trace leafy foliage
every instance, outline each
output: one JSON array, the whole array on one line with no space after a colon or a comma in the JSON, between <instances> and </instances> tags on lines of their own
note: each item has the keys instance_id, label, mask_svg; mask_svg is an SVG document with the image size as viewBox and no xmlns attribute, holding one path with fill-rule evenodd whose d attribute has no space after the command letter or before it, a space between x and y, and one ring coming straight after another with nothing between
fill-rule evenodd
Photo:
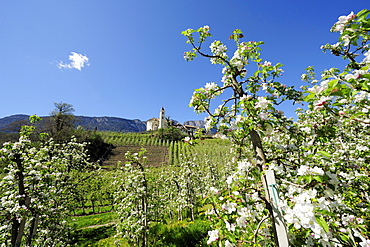
<instances>
[{"instance_id":1,"label":"leafy foliage","mask_svg":"<svg viewBox=\"0 0 370 247\"><path fill-rule=\"evenodd\" d=\"M54 103L55 107L55 108L50 114L51 118L47 119L49 120L48 132L52 138L59 142L67 140L71 138L74 128L74 117L73 113L75 110L71 104L64 103L60 102L61 103Z\"/></svg>"},{"instance_id":2,"label":"leafy foliage","mask_svg":"<svg viewBox=\"0 0 370 247\"><path fill-rule=\"evenodd\" d=\"M174 127L169 127L167 128L161 128L159 129L157 134L159 138L159 139L171 141L181 141L186 135L178 129Z\"/></svg>"}]
</instances>

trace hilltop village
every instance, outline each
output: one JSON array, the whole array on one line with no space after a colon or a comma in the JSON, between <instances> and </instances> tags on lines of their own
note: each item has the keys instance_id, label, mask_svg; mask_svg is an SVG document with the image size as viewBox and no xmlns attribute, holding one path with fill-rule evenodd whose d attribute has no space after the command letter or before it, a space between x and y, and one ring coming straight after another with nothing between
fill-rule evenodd
<instances>
[{"instance_id":1,"label":"hilltop village","mask_svg":"<svg viewBox=\"0 0 370 247\"><path fill-rule=\"evenodd\" d=\"M162 128L165 129L170 127L174 127L178 129L187 134L192 134L196 132L199 128L199 127L193 125L183 124L183 125L175 121L165 117L165 111L164 107L162 107L159 112L159 117L157 118L152 118L146 121L146 130L149 131L156 131Z\"/></svg>"}]
</instances>

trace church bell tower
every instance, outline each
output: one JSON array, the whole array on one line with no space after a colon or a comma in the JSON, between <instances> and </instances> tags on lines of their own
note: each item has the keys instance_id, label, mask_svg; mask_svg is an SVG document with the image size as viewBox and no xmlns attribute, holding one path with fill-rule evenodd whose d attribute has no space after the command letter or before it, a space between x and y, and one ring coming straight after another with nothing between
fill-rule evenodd
<instances>
[{"instance_id":1,"label":"church bell tower","mask_svg":"<svg viewBox=\"0 0 370 247\"><path fill-rule=\"evenodd\" d=\"M159 121L159 125L158 128L165 128L165 111L163 107L162 107L160 111Z\"/></svg>"}]
</instances>

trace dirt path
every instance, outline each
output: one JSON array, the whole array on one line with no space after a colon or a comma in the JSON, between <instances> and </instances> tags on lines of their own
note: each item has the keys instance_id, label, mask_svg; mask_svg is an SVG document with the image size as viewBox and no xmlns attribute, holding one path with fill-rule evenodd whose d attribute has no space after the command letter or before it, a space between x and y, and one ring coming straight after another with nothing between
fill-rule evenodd
<instances>
[{"instance_id":1,"label":"dirt path","mask_svg":"<svg viewBox=\"0 0 370 247\"><path fill-rule=\"evenodd\" d=\"M92 228L96 228L101 227L108 226L116 224L116 222L109 222L109 223L98 225L93 225L85 227L78 229L79 230Z\"/></svg>"}]
</instances>

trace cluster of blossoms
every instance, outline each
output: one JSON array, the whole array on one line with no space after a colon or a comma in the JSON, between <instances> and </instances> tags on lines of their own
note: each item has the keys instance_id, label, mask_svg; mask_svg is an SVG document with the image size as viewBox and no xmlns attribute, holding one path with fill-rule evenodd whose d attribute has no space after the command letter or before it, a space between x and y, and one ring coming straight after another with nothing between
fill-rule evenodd
<instances>
[{"instance_id":1,"label":"cluster of blossoms","mask_svg":"<svg viewBox=\"0 0 370 247\"><path fill-rule=\"evenodd\" d=\"M227 47L219 41L214 41L210 46L211 52L214 54L218 55L225 56L227 57L226 53L227 51Z\"/></svg>"},{"instance_id":2,"label":"cluster of blossoms","mask_svg":"<svg viewBox=\"0 0 370 247\"><path fill-rule=\"evenodd\" d=\"M208 232L209 239L208 239L207 243L208 245L215 241L217 241L219 238L219 232L216 228L215 230L212 230Z\"/></svg>"},{"instance_id":3,"label":"cluster of blossoms","mask_svg":"<svg viewBox=\"0 0 370 247\"><path fill-rule=\"evenodd\" d=\"M370 64L370 51L368 51L364 53L364 57L365 56L363 60L364 63L366 64ZM360 72L362 71L358 71L358 73Z\"/></svg>"},{"instance_id":4,"label":"cluster of blossoms","mask_svg":"<svg viewBox=\"0 0 370 247\"><path fill-rule=\"evenodd\" d=\"M314 74L309 75L304 73L302 80L309 81L315 85L307 90L309 94L305 100L312 103L314 110L322 111L328 110L328 105L336 105L337 108L331 107L331 111L335 111L339 115L346 116L355 115L355 112L361 111L365 107L365 114L355 118L368 123L368 119L365 99L368 92L370 83L369 78L369 68L370 54L367 43L369 39L366 34L366 26L368 11L364 10L355 15L352 11L349 15L339 17L338 21L333 25L332 31L336 32L340 32L339 42L334 45L326 45L322 47L324 50L329 50L336 55L340 55L352 61L342 74L338 69L333 68L323 72L321 82L313 78ZM358 51L362 51L364 57L361 61L358 55Z\"/></svg>"},{"instance_id":5,"label":"cluster of blossoms","mask_svg":"<svg viewBox=\"0 0 370 247\"><path fill-rule=\"evenodd\" d=\"M356 80L357 79L361 78L361 76L366 74L370 71L366 70L356 70L352 71L352 74L347 74L344 76L344 80L346 81L350 81L352 79ZM365 62L367 62L367 58L369 61L370 64L370 57L365 56L364 61Z\"/></svg>"},{"instance_id":6,"label":"cluster of blossoms","mask_svg":"<svg viewBox=\"0 0 370 247\"><path fill-rule=\"evenodd\" d=\"M255 107L260 109L262 110L266 110L271 104L271 102L270 101L265 98L267 97L258 97L257 101L255 105Z\"/></svg>"},{"instance_id":7,"label":"cluster of blossoms","mask_svg":"<svg viewBox=\"0 0 370 247\"><path fill-rule=\"evenodd\" d=\"M301 176L306 175L324 175L324 173L323 169L315 166L313 167L305 165L301 165L299 169L297 171L297 175Z\"/></svg>"},{"instance_id":8,"label":"cluster of blossoms","mask_svg":"<svg viewBox=\"0 0 370 247\"><path fill-rule=\"evenodd\" d=\"M333 68L324 72L320 80L315 80L312 68L301 77L313 86L303 86L306 96L302 98L302 93L275 81L281 72L280 65L273 66L270 62L260 59L258 45L254 43L240 43L241 32L237 31L231 37L237 42L237 50L230 60L217 61L223 66L223 78L224 88L232 88L234 96L223 101L235 103L229 107L221 105L211 114L209 101L213 96L203 99L208 105L191 104L196 109L204 105L203 112L210 113L208 126L214 125L237 144L235 150L238 157L253 160L244 170L239 166L236 172L226 178L227 190L212 189L211 203L214 207L208 214L214 227L209 233L208 245L216 242L220 246L236 246L245 244L266 243L273 232L269 232L269 225L275 222L266 220L267 215L273 215L267 208L275 207L285 221L290 244L297 246L368 246L368 218L369 208L363 202L369 199L369 169L366 157L369 153L369 102L370 80L368 64L370 53L366 44L370 39L368 29L370 11L365 10L358 13L340 17L331 30L340 32L341 36L337 45L326 45L323 50L330 49L334 55L342 55L350 60L350 64L343 72ZM299 119L294 122L287 119L274 107L285 100L304 101L310 105L308 110L300 110ZM270 184L263 189L263 172L274 170L277 175L275 184ZM247 71L244 67L253 61L257 63L258 70L251 76L245 79ZM356 62L358 51L364 53L364 59ZM362 47L356 47L360 42ZM239 83L237 79L245 80Z\"/></svg>"},{"instance_id":9,"label":"cluster of blossoms","mask_svg":"<svg viewBox=\"0 0 370 247\"><path fill-rule=\"evenodd\" d=\"M216 241L222 241L225 246L236 246L237 243L247 243L252 242L250 239L246 242L243 238L243 236L249 233L251 224L257 224L263 213L264 209L264 205L259 197L259 193L252 189L253 193L249 194L246 194L244 185L247 179L253 180L253 178L246 175L252 171L257 167L246 160L237 162L237 167L233 174L227 177L226 182L229 188L227 193L221 191L213 187L209 190L211 194L217 197L217 204L213 204L215 207L208 211L207 215L211 218L213 222L217 223L218 228L215 229L208 232L209 237L207 243L207 244L211 244ZM264 237L272 235L267 227L264 226L256 230ZM228 237L229 233L233 234L232 238ZM225 228L219 228L220 223Z\"/></svg>"},{"instance_id":10,"label":"cluster of blossoms","mask_svg":"<svg viewBox=\"0 0 370 247\"><path fill-rule=\"evenodd\" d=\"M295 196L291 196L290 202L294 202L294 206L292 208L287 205L285 201L281 208L284 212L284 218L288 224L293 224L296 229L300 229L302 227L307 228L312 230L311 236L313 236L316 238L321 238L328 241L328 237L324 229L320 226L316 220L315 215L315 208L328 209L329 201L325 200L325 198L317 198L317 192L315 189L296 191L298 194ZM312 199L317 199L318 203L312 203Z\"/></svg>"},{"instance_id":11,"label":"cluster of blossoms","mask_svg":"<svg viewBox=\"0 0 370 247\"><path fill-rule=\"evenodd\" d=\"M212 82L210 83L206 83L205 87L203 88L207 91L216 91L214 90L218 89L218 87L216 83Z\"/></svg>"},{"instance_id":12,"label":"cluster of blossoms","mask_svg":"<svg viewBox=\"0 0 370 247\"><path fill-rule=\"evenodd\" d=\"M352 20L356 18L356 16L353 11L348 15L346 16L341 16L339 17L337 22L334 25L331 30L333 31L342 33L346 25Z\"/></svg>"},{"instance_id":13,"label":"cluster of blossoms","mask_svg":"<svg viewBox=\"0 0 370 247\"><path fill-rule=\"evenodd\" d=\"M241 43L240 43L238 48L234 53L233 57L230 60L231 65L236 67L239 71L242 71L247 64L249 63L248 58L246 55L246 54L251 48L248 44L248 43L243 42ZM244 77L245 74L242 74L241 77Z\"/></svg>"}]
</instances>

